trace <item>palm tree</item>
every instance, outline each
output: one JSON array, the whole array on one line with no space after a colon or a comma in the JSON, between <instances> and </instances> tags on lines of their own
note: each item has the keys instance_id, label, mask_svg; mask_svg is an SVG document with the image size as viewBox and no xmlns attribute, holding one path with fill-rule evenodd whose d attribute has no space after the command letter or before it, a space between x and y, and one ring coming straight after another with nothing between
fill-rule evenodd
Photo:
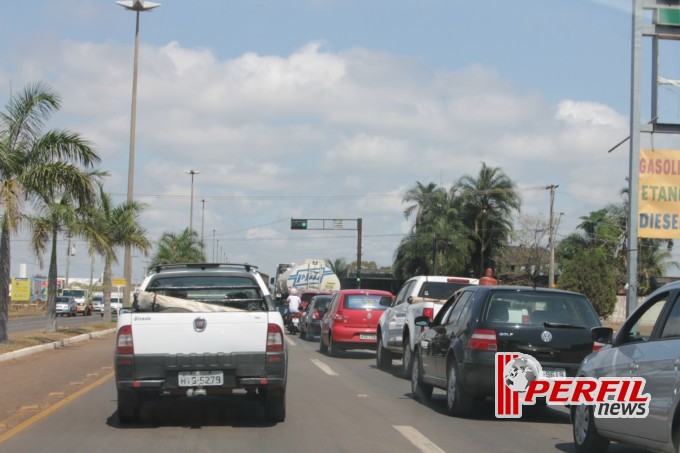
<instances>
[{"instance_id":1,"label":"palm tree","mask_svg":"<svg viewBox=\"0 0 680 453\"><path fill-rule=\"evenodd\" d=\"M74 168L74 175L79 179L74 179L67 189L51 187L44 183L43 187L34 187L35 193L35 215L27 216L28 221L32 228L31 247L41 263L48 243L51 243L49 268L48 273L47 308L47 321L46 332L56 332L56 307L57 285L57 241L60 233L65 232L69 234L80 231L85 221L83 217L89 205L94 202L95 194L93 184L101 176L101 172L81 172Z\"/></svg>"},{"instance_id":2,"label":"palm tree","mask_svg":"<svg viewBox=\"0 0 680 453\"><path fill-rule=\"evenodd\" d=\"M182 263L205 262L205 257L203 250L203 245L199 238L197 233L186 228L179 234L168 232L163 233L158 244L158 248L151 261L151 265L173 263Z\"/></svg>"},{"instance_id":3,"label":"palm tree","mask_svg":"<svg viewBox=\"0 0 680 453\"><path fill-rule=\"evenodd\" d=\"M473 235L477 243L477 253L472 257L478 276L483 275L484 268L490 264L488 262L494 247L502 246L507 239L509 233L512 229L511 214L513 210L520 210L521 200L515 185L498 167L489 167L483 161L480 171L476 178L468 175L462 176L452 189L460 194L462 204L461 210L465 223L472 229Z\"/></svg>"},{"instance_id":4,"label":"palm tree","mask_svg":"<svg viewBox=\"0 0 680 453\"><path fill-rule=\"evenodd\" d=\"M445 195L445 190L437 186L434 182L424 185L420 182L416 182L415 186L408 190L401 201L405 203L410 202L415 202L408 206L404 211L405 218L407 219L415 213L415 222L413 228L414 233L427 214L430 206L437 203L438 198Z\"/></svg>"},{"instance_id":5,"label":"palm tree","mask_svg":"<svg viewBox=\"0 0 680 453\"><path fill-rule=\"evenodd\" d=\"M326 266L332 270L335 275L339 276L343 274L348 268L348 264L345 258L336 258L334 261L329 258L325 258Z\"/></svg>"},{"instance_id":6,"label":"palm tree","mask_svg":"<svg viewBox=\"0 0 680 453\"><path fill-rule=\"evenodd\" d=\"M87 167L99 162L99 158L86 141L77 134L66 130L51 130L43 134L44 125L60 107L61 101L58 95L45 83L34 83L29 85L16 95L12 95L6 107L6 112L0 112L0 205L2 209L2 216L0 220L0 342L5 343L9 341L7 330L11 254L10 239L19 227L23 211L22 201L35 195L39 189L44 189L50 186L54 189L70 187L74 180L76 167L72 164L79 163Z\"/></svg>"},{"instance_id":7,"label":"palm tree","mask_svg":"<svg viewBox=\"0 0 680 453\"><path fill-rule=\"evenodd\" d=\"M103 287L104 319L108 323L111 319L110 305L112 288L112 266L118 262L116 247L129 245L147 255L151 245L146 233L137 220L145 205L135 201L114 205L110 195L104 191L103 186L99 184L99 195L96 207L88 212L87 221L75 232L87 238L90 244L90 253L98 253L104 257Z\"/></svg>"}]
</instances>

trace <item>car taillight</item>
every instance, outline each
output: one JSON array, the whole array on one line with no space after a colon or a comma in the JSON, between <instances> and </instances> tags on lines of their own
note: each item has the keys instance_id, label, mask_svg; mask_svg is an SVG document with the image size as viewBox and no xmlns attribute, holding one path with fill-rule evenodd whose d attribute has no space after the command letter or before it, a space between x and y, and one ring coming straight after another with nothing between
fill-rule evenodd
<instances>
[{"instance_id":1,"label":"car taillight","mask_svg":"<svg viewBox=\"0 0 680 453\"><path fill-rule=\"evenodd\" d=\"M530 323L529 316L527 315L522 315L522 324L528 324Z\"/></svg>"},{"instance_id":2,"label":"car taillight","mask_svg":"<svg viewBox=\"0 0 680 453\"><path fill-rule=\"evenodd\" d=\"M430 321L432 321L434 316L434 309L432 308L424 308L422 314L423 316L427 316L428 317Z\"/></svg>"},{"instance_id":3,"label":"car taillight","mask_svg":"<svg viewBox=\"0 0 680 453\"><path fill-rule=\"evenodd\" d=\"M593 346L592 351L594 352L599 350L603 348L605 344L603 343L597 342L593 342Z\"/></svg>"},{"instance_id":4,"label":"car taillight","mask_svg":"<svg viewBox=\"0 0 680 453\"><path fill-rule=\"evenodd\" d=\"M134 354L134 348L131 325L123 325L119 330L117 336L116 350L118 354Z\"/></svg>"},{"instance_id":5,"label":"car taillight","mask_svg":"<svg viewBox=\"0 0 680 453\"><path fill-rule=\"evenodd\" d=\"M272 323L268 324L267 339L266 352L283 352L283 332L280 326Z\"/></svg>"},{"instance_id":6,"label":"car taillight","mask_svg":"<svg viewBox=\"0 0 680 453\"><path fill-rule=\"evenodd\" d=\"M314 309L313 314L313 316L312 314L314 320L318 320L320 319L319 314L317 309Z\"/></svg>"},{"instance_id":7,"label":"car taillight","mask_svg":"<svg viewBox=\"0 0 680 453\"><path fill-rule=\"evenodd\" d=\"M342 321L343 319L343 312L341 311L337 311L334 317L335 322L336 321Z\"/></svg>"},{"instance_id":8,"label":"car taillight","mask_svg":"<svg viewBox=\"0 0 680 453\"><path fill-rule=\"evenodd\" d=\"M487 351L497 351L497 342L496 333L494 330L478 329L473 332L470 338L468 345L468 349Z\"/></svg>"}]
</instances>

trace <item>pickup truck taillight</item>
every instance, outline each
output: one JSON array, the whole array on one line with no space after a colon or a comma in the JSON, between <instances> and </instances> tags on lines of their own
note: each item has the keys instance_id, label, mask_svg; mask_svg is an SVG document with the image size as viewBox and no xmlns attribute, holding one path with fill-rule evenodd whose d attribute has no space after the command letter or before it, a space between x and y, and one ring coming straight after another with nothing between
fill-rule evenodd
<instances>
[{"instance_id":1,"label":"pickup truck taillight","mask_svg":"<svg viewBox=\"0 0 680 453\"><path fill-rule=\"evenodd\" d=\"M313 316L312 314L314 320L318 320L320 319L318 310L316 309L314 309L313 314Z\"/></svg>"},{"instance_id":2,"label":"pickup truck taillight","mask_svg":"<svg viewBox=\"0 0 680 453\"><path fill-rule=\"evenodd\" d=\"M283 342L284 340L282 328L276 324L270 323L268 325L266 352L283 352Z\"/></svg>"},{"instance_id":3,"label":"pickup truck taillight","mask_svg":"<svg viewBox=\"0 0 680 453\"><path fill-rule=\"evenodd\" d=\"M123 325L119 330L117 335L116 352L119 354L134 354L134 348L131 325Z\"/></svg>"},{"instance_id":4,"label":"pickup truck taillight","mask_svg":"<svg viewBox=\"0 0 680 453\"><path fill-rule=\"evenodd\" d=\"M428 317L430 321L432 321L434 317L434 308L430 307L423 309L422 315Z\"/></svg>"},{"instance_id":5,"label":"pickup truck taillight","mask_svg":"<svg viewBox=\"0 0 680 453\"><path fill-rule=\"evenodd\" d=\"M497 339L495 330L480 329L476 329L471 336L468 344L468 348L473 350L488 351L497 351Z\"/></svg>"}]
</instances>

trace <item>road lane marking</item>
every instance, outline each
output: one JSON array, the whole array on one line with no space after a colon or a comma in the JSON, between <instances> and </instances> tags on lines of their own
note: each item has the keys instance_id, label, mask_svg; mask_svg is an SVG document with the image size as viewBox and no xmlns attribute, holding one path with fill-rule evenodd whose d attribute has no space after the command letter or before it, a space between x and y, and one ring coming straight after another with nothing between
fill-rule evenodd
<instances>
[{"instance_id":1,"label":"road lane marking","mask_svg":"<svg viewBox=\"0 0 680 453\"><path fill-rule=\"evenodd\" d=\"M292 346L296 346L297 344L296 342L288 337L285 337L287 342Z\"/></svg>"},{"instance_id":2,"label":"road lane marking","mask_svg":"<svg viewBox=\"0 0 680 453\"><path fill-rule=\"evenodd\" d=\"M404 426L392 425L398 431L417 448L424 453L445 453L445 451L440 448L417 430L411 426Z\"/></svg>"},{"instance_id":3,"label":"road lane marking","mask_svg":"<svg viewBox=\"0 0 680 453\"><path fill-rule=\"evenodd\" d=\"M0 444L31 426L79 397L112 378L116 373L112 372L80 390L68 396L67 397L42 411L32 417L0 435Z\"/></svg>"},{"instance_id":4,"label":"road lane marking","mask_svg":"<svg viewBox=\"0 0 680 453\"><path fill-rule=\"evenodd\" d=\"M310 359L313 364L314 364L327 374L333 376L335 376L339 374L334 371L327 365L321 361L317 359Z\"/></svg>"}]
</instances>

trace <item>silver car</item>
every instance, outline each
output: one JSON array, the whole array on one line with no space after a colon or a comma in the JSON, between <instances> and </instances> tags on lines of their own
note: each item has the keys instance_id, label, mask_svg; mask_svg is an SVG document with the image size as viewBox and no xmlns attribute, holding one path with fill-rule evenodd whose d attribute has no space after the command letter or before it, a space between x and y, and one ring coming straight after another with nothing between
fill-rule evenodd
<instances>
[{"instance_id":1,"label":"silver car","mask_svg":"<svg viewBox=\"0 0 680 453\"><path fill-rule=\"evenodd\" d=\"M73 297L69 296L57 296L56 301L56 315L67 316L72 317L76 316L77 312L77 302Z\"/></svg>"},{"instance_id":2,"label":"silver car","mask_svg":"<svg viewBox=\"0 0 680 453\"><path fill-rule=\"evenodd\" d=\"M601 327L592 329L593 339L609 344L586 357L580 366L577 376L598 378L607 377L641 377L646 379L644 392L650 394L649 413L645 418L607 418L595 417L592 405L572 406L571 411L574 443L578 452L605 452L611 440L661 451L678 452L680 445L680 282L675 282L658 289L647 298L624 323L612 341L612 328Z\"/></svg>"}]
</instances>

